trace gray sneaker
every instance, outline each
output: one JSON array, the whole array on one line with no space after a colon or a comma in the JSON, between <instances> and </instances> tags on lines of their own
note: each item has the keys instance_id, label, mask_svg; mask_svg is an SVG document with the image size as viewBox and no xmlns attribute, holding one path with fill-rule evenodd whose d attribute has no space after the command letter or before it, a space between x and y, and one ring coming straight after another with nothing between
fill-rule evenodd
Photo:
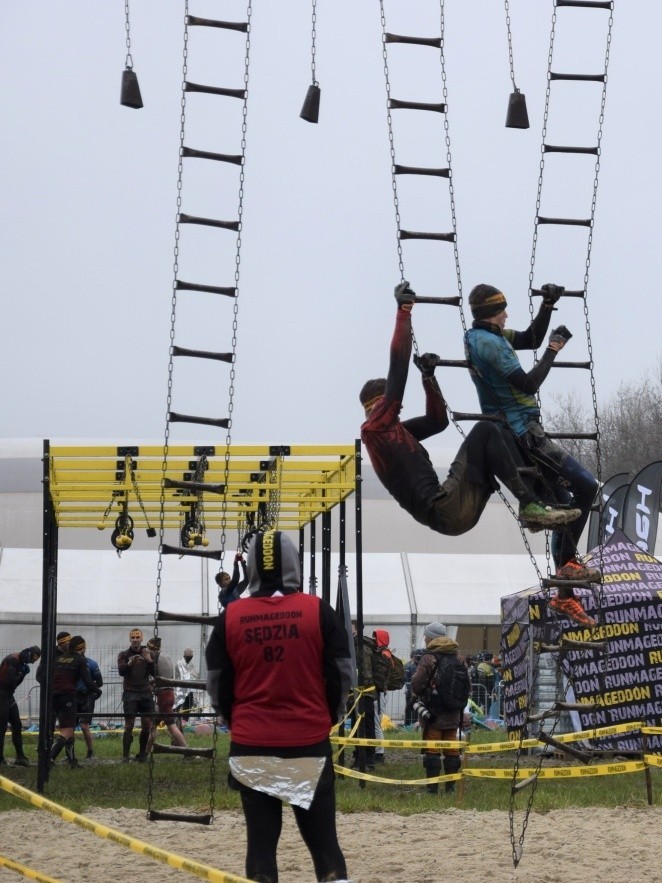
<instances>
[{"instance_id":1,"label":"gray sneaker","mask_svg":"<svg viewBox=\"0 0 662 883\"><path fill-rule=\"evenodd\" d=\"M536 527L555 527L569 523L577 519L581 514L581 510L577 509L556 509L538 502L530 502L519 510L519 520L526 526L530 525Z\"/></svg>"}]
</instances>

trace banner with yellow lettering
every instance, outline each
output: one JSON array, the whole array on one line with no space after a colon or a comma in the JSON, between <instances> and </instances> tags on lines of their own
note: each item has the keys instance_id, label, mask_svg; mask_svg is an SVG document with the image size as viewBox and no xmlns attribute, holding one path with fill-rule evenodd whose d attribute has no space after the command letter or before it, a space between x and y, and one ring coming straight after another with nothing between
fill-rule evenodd
<instances>
[{"instance_id":1,"label":"banner with yellow lettering","mask_svg":"<svg viewBox=\"0 0 662 883\"><path fill-rule=\"evenodd\" d=\"M616 530L608 542L591 553L590 565L602 569L603 583L590 589L574 588L588 614L598 622L595 627L585 628L547 609L547 603L557 590L530 590L502 599L502 640L505 718L509 734L518 739L526 719L522 707L527 705L533 687L532 712L543 710L558 699L587 705L587 711L572 711L571 716L574 729L579 730L643 720L648 726L662 726L662 563L630 541L621 530ZM544 650L537 658L539 662L554 663L563 675L551 688L556 695L545 695L540 674L542 666L535 665L538 676L533 684L534 655L543 647L558 648L564 639L585 642L581 648L570 650ZM594 741L593 747L625 752L642 750L641 735L635 732ZM649 748L654 751L662 749L662 735L648 736ZM524 625L523 602L528 607L528 625ZM590 642L598 642L600 646L590 647Z\"/></svg>"}]
</instances>

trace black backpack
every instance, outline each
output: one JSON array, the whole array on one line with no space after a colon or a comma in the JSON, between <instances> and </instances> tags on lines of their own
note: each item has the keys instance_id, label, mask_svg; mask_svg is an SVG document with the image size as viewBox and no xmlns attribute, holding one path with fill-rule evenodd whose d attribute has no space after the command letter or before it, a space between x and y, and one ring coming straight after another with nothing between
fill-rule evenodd
<instances>
[{"instance_id":1,"label":"black backpack","mask_svg":"<svg viewBox=\"0 0 662 883\"><path fill-rule=\"evenodd\" d=\"M465 708L471 692L471 683L466 665L455 653L435 653L436 665L430 680L424 700L425 705L434 715L444 712L459 711Z\"/></svg>"}]
</instances>

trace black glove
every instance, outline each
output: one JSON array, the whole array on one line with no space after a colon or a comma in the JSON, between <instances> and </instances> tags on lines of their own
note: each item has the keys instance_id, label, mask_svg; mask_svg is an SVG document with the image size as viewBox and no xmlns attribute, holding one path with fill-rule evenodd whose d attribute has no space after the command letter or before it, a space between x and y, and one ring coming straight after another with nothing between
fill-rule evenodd
<instances>
[{"instance_id":1,"label":"black glove","mask_svg":"<svg viewBox=\"0 0 662 883\"><path fill-rule=\"evenodd\" d=\"M430 377L434 376L435 369L437 366L439 358L437 354L431 353L425 353L422 355L414 355L413 361L416 366L421 372L424 377Z\"/></svg>"},{"instance_id":2,"label":"black glove","mask_svg":"<svg viewBox=\"0 0 662 883\"><path fill-rule=\"evenodd\" d=\"M573 335L566 326L562 325L553 330L550 336L549 341L550 344L557 344L562 348Z\"/></svg>"},{"instance_id":3,"label":"black glove","mask_svg":"<svg viewBox=\"0 0 662 883\"><path fill-rule=\"evenodd\" d=\"M550 307L553 307L565 292L565 287L554 284L548 283L542 286L543 298L543 304Z\"/></svg>"},{"instance_id":4,"label":"black glove","mask_svg":"<svg viewBox=\"0 0 662 883\"><path fill-rule=\"evenodd\" d=\"M102 695L102 691L103 692L101 689L97 689L94 697L96 702Z\"/></svg>"},{"instance_id":5,"label":"black glove","mask_svg":"<svg viewBox=\"0 0 662 883\"><path fill-rule=\"evenodd\" d=\"M27 663L23 663L21 669L21 673L24 675L28 675L30 671L29 665Z\"/></svg>"},{"instance_id":6,"label":"black glove","mask_svg":"<svg viewBox=\"0 0 662 883\"><path fill-rule=\"evenodd\" d=\"M395 287L394 296L400 308L406 305L412 305L415 301L416 294L411 289L408 282L404 281Z\"/></svg>"}]
</instances>

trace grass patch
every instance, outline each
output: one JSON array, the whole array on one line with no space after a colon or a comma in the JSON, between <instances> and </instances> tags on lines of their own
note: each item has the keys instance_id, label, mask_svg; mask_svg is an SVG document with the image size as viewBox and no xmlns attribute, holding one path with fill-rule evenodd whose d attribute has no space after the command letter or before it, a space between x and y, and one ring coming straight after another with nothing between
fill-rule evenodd
<instances>
[{"instance_id":1,"label":"grass patch","mask_svg":"<svg viewBox=\"0 0 662 883\"><path fill-rule=\"evenodd\" d=\"M149 764L122 763L121 734L111 733L95 739L96 764L81 760L79 769L71 769L61 761L52 770L43 796L78 812L83 812L91 806L146 809L150 773ZM337 804L340 812L391 812L406 815L452 807L475 811L508 810L510 803L510 780L466 778L453 795L430 795L422 786L369 783L363 789L355 779L339 776L337 782ZM540 780L535 793L534 810L540 812L577 807L642 807L647 805L644 773L557 780ZM210 800L210 761L157 755L153 767L153 808L207 812ZM378 766L376 773L380 778L410 780L425 777L418 749L386 749L386 764ZM218 758L215 763L215 807L220 810L240 810L239 797L227 787L229 737L218 735ZM26 750L34 764L27 768L8 766L0 768L0 774L31 790L36 790L36 739L26 738ZM493 755L467 755L468 766L476 768L512 768L515 752ZM30 808L28 804L0 790L0 811ZM662 769L651 768L654 804L662 806ZM481 731L472 735L472 742L490 743L506 739L503 733ZM190 746L209 747L211 736L186 735ZM390 731L386 737L393 739L411 739L413 734L403 731ZM536 767L537 756L522 756L520 766ZM528 788L517 797L516 809L524 807L529 797ZM568 762L546 759L544 765L573 765ZM77 736L78 755L84 757L83 741ZM6 756L12 758L13 752L8 742ZM351 757L351 750L346 752L347 763ZM165 733L158 741L167 741Z\"/></svg>"}]
</instances>

